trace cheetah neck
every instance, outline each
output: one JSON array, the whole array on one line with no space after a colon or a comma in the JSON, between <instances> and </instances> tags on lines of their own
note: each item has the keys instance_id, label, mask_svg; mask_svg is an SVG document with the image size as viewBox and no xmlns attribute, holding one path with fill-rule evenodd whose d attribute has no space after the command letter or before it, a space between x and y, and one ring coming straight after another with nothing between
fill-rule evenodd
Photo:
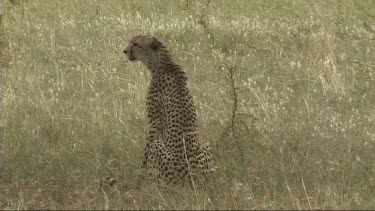
<instances>
[{"instance_id":1,"label":"cheetah neck","mask_svg":"<svg viewBox=\"0 0 375 211\"><path fill-rule=\"evenodd\" d=\"M181 70L180 66L175 63L172 58L168 51L165 49L161 49L161 51L157 54L153 56L153 57L147 65L147 66L150 71L152 75L157 75L163 72L168 71L177 71Z\"/></svg>"}]
</instances>

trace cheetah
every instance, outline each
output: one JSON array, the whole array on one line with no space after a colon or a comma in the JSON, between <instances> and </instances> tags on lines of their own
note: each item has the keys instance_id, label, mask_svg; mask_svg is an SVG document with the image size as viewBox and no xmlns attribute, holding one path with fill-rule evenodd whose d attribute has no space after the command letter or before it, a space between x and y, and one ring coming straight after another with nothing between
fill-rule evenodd
<instances>
[{"instance_id":1,"label":"cheetah","mask_svg":"<svg viewBox=\"0 0 375 211\"><path fill-rule=\"evenodd\" d=\"M170 184L176 184L180 182L185 182L194 183L204 176L208 176L213 170L213 164L212 151L208 142L201 143L198 138L198 125L196 109L192 96L187 86L187 78L186 74L178 64L174 63L169 52L162 42L152 36L147 36L141 35L131 38L128 45L123 51L127 56L130 61L139 61L147 66L151 74L151 81L149 85L146 101L149 128L141 166L150 175L160 181L164 181Z\"/></svg>"}]
</instances>

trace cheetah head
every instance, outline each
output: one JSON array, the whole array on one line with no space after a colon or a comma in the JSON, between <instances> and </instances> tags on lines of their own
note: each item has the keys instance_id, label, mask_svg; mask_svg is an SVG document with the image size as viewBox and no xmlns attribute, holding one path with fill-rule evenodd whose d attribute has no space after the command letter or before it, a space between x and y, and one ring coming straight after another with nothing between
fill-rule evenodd
<instances>
[{"instance_id":1,"label":"cheetah head","mask_svg":"<svg viewBox=\"0 0 375 211\"><path fill-rule=\"evenodd\" d=\"M153 36L148 36L141 35L133 37L130 41L128 45L123 51L127 56L130 61L140 61L145 64L147 65L153 58L155 58L160 49L162 48L163 44Z\"/></svg>"}]
</instances>

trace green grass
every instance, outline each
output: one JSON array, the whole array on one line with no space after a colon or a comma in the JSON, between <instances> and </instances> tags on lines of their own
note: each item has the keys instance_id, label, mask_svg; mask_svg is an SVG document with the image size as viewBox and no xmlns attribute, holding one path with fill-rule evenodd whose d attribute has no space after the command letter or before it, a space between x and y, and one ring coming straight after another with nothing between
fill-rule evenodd
<instances>
[{"instance_id":1,"label":"green grass","mask_svg":"<svg viewBox=\"0 0 375 211\"><path fill-rule=\"evenodd\" d=\"M4 89L5 118L2 122L5 134L2 149L5 155L6 173L0 184L0 209L251 209L375 209L375 4L372 0L320 1L249 1L241 0L201 1L152 1L140 0L62 1L20 0L14 7L6 0L3 35L6 41L3 85ZM137 63L129 63L122 52L130 37L139 34L153 34L165 43L188 75L188 84L197 105L202 139L212 143L218 169L209 184L194 191L190 189L160 189L154 184L135 188L146 134L145 99L149 75L145 67ZM110 174L118 180L118 185L110 189L100 188L101 179ZM234 122L232 118L234 99L229 72L233 72L238 105Z\"/></svg>"}]
</instances>

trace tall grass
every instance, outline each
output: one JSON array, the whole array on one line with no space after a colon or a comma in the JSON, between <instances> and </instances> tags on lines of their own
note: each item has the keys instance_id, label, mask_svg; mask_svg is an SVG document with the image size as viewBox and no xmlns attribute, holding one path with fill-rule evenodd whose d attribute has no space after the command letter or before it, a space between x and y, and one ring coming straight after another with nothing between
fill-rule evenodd
<instances>
[{"instance_id":1,"label":"tall grass","mask_svg":"<svg viewBox=\"0 0 375 211\"><path fill-rule=\"evenodd\" d=\"M13 6L7 3L4 22L6 44L4 69L5 139L2 148L5 155L6 173L0 184L0 209L285 209L375 209L375 95L375 32L375 6L373 1L280 1L246 1L234 0L212 1L148 1L144 0L132 1L111 0L93 1L19 1ZM218 169L209 184L194 191L190 189L159 189L154 183L135 188L146 134L145 95L149 78L148 72L141 64L128 62L122 52L130 37L139 34L153 34L165 43L188 75L188 84L197 105L202 139L212 143ZM101 180L111 174L118 182L113 188L102 187Z\"/></svg>"}]
</instances>

